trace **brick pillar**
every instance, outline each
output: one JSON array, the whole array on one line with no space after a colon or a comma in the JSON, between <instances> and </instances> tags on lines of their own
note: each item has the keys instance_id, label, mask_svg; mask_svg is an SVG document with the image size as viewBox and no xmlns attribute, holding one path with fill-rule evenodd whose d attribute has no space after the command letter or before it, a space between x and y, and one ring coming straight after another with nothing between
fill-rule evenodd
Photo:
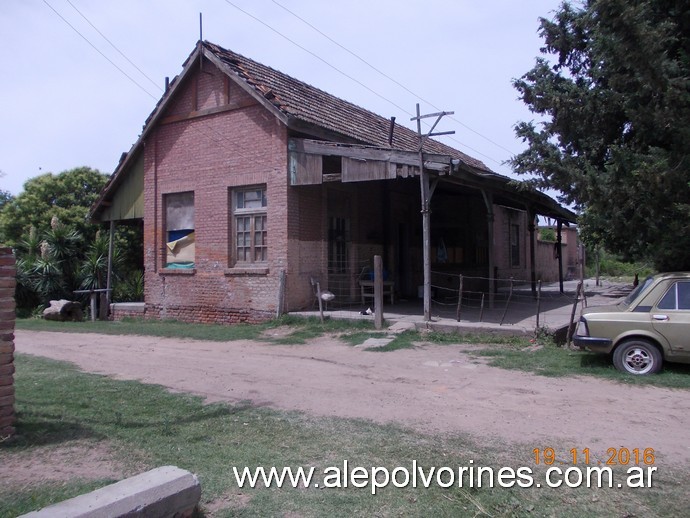
<instances>
[{"instance_id":1,"label":"brick pillar","mask_svg":"<svg viewBox=\"0 0 690 518\"><path fill-rule=\"evenodd\" d=\"M16 271L15 260L11 248L0 247L0 442L9 438L14 434L15 430L12 425L15 421L14 404L14 337L15 315L15 302L14 297L16 281Z\"/></svg>"}]
</instances>

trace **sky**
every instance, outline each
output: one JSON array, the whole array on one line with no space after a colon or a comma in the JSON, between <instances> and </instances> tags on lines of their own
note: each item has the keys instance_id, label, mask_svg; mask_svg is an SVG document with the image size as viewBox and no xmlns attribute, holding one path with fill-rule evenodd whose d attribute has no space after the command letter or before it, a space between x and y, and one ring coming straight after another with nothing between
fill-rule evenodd
<instances>
[{"instance_id":1,"label":"sky","mask_svg":"<svg viewBox=\"0 0 690 518\"><path fill-rule=\"evenodd\" d=\"M551 18L562 0L350 0L336 3L322 0L1 0L0 5L0 62L5 63L0 86L0 189L17 195L26 180L47 172L57 173L84 165L112 174L122 153L128 151L141 132L144 122L164 90L165 77L176 77L200 36L199 14L203 19L203 38L294 77L362 107L415 129L412 120L418 102L422 114L451 110L455 113L441 121L435 131L455 131L454 135L439 139L485 163L493 171L514 177L506 161L526 147L513 133L516 122L534 119L511 83L531 69L540 53L539 17Z\"/></svg>"}]
</instances>

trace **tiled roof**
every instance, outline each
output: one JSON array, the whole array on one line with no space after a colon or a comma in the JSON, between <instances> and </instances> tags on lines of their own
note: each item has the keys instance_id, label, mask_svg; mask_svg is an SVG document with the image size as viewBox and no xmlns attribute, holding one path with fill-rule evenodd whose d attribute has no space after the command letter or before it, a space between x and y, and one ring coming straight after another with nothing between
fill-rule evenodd
<instances>
[{"instance_id":1,"label":"tiled roof","mask_svg":"<svg viewBox=\"0 0 690 518\"><path fill-rule=\"evenodd\" d=\"M379 147L388 147L390 120L269 67L209 42L204 42L204 48L209 51L226 66L285 115L299 120L348 137L364 144ZM483 163L451 147L432 139L427 139L424 148L425 152L449 155L480 171L492 173ZM419 142L417 132L396 123L392 147L403 151L417 151Z\"/></svg>"},{"instance_id":2,"label":"tiled roof","mask_svg":"<svg viewBox=\"0 0 690 518\"><path fill-rule=\"evenodd\" d=\"M417 132L396 123L392 147L388 144L390 120L257 62L208 42L204 42L201 50L229 74L242 81L263 102L273 107L288 124L295 121L302 122L292 127L312 126L323 129L334 135L342 135L345 142L411 152L418 152L418 137ZM486 165L454 148L432 139L425 139L424 152L448 155L470 168L456 172L463 177L502 193L507 193L533 205L540 214L575 223L576 215L564 208L544 193L518 190L513 186L510 178L491 171ZM96 218L105 206L104 201L111 197L136 159L148 132L155 126L156 121L165 111L166 105L179 85L181 77L176 77L170 84L170 89L158 102L146 121L141 135L128 154L124 154L114 173L90 211L90 218ZM200 48L198 45L185 62L183 76L192 68L193 60L199 57ZM307 129L297 129L308 134Z\"/></svg>"}]
</instances>

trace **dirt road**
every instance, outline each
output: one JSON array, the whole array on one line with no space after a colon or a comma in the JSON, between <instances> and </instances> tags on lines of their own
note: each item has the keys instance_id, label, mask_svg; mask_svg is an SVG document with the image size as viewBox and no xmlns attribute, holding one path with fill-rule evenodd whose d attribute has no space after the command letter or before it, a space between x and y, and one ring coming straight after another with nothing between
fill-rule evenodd
<instances>
[{"instance_id":1,"label":"dirt road","mask_svg":"<svg viewBox=\"0 0 690 518\"><path fill-rule=\"evenodd\" d=\"M607 448L655 448L658 464L686 465L690 464L690 398L686 391L647 387L633 387L587 377L551 379L520 372L507 371L472 362L466 347L426 345L413 349L378 354L351 347L329 338L306 345L282 346L253 342L211 342L149 337L16 331L15 340L17 352L73 362L83 370L124 379L134 379L204 396L210 401L249 401L279 409L296 410L319 416L362 418L381 423L395 423L428 433L469 433L482 441L497 440L525 445L525 463L533 447L586 448L605 458Z\"/></svg>"}]
</instances>

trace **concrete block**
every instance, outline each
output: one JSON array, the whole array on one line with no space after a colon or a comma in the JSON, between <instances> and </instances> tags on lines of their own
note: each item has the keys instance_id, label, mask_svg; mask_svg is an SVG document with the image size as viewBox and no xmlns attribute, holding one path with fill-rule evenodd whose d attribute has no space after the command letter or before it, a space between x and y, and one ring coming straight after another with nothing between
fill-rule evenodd
<instances>
[{"instance_id":1,"label":"concrete block","mask_svg":"<svg viewBox=\"0 0 690 518\"><path fill-rule=\"evenodd\" d=\"M105 487L21 516L27 518L107 518L144 516L148 518L179 517L190 517L200 501L201 487L196 475L174 466L164 466L126 479Z\"/></svg>"},{"instance_id":2,"label":"concrete block","mask_svg":"<svg viewBox=\"0 0 690 518\"><path fill-rule=\"evenodd\" d=\"M145 309L145 305L143 302L139 303L131 303L114 303L110 304L111 312L117 311L121 311L131 313L144 313Z\"/></svg>"}]
</instances>

